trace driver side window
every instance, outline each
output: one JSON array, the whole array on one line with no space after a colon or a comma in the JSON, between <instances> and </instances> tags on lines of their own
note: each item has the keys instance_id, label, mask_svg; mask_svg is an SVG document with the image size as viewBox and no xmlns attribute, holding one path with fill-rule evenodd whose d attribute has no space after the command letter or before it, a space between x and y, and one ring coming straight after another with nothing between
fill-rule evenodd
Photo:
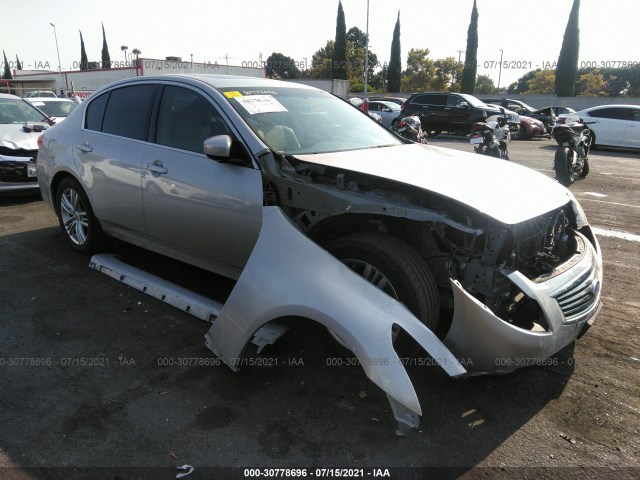
<instances>
[{"instance_id":1,"label":"driver side window","mask_svg":"<svg viewBox=\"0 0 640 480\"><path fill-rule=\"evenodd\" d=\"M203 153L203 143L205 139L218 135L230 135L230 130L216 109L208 100L198 93L189 89L171 86L167 86L164 90L159 110L156 134L156 143L162 145L173 147L198 153Z\"/></svg>"}]
</instances>

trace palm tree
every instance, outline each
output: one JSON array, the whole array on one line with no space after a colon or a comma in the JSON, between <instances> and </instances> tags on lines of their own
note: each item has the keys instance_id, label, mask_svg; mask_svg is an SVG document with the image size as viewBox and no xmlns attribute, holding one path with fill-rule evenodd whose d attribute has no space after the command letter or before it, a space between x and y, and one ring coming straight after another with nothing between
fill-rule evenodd
<instances>
[{"instance_id":1,"label":"palm tree","mask_svg":"<svg viewBox=\"0 0 640 480\"><path fill-rule=\"evenodd\" d=\"M126 67L127 58L127 54L128 46L124 45L123 45L119 48L121 48L121 51L123 51L125 56L125 65Z\"/></svg>"},{"instance_id":2,"label":"palm tree","mask_svg":"<svg viewBox=\"0 0 640 480\"><path fill-rule=\"evenodd\" d=\"M138 60L139 56L142 52L139 49L135 48L132 51L132 55L133 53L136 57L135 66L138 67Z\"/></svg>"}]
</instances>

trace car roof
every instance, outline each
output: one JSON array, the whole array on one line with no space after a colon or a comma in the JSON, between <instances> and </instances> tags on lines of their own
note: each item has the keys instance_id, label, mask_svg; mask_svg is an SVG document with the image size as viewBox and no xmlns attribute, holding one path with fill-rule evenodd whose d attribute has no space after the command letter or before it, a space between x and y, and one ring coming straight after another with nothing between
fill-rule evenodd
<instances>
[{"instance_id":1,"label":"car roof","mask_svg":"<svg viewBox=\"0 0 640 480\"><path fill-rule=\"evenodd\" d=\"M65 98L53 97L30 97L24 99L30 102L32 101L53 102L66 102L77 103L73 101L73 100Z\"/></svg>"},{"instance_id":2,"label":"car roof","mask_svg":"<svg viewBox=\"0 0 640 480\"><path fill-rule=\"evenodd\" d=\"M9 94L0 93L0 98L11 99L21 99L21 98L15 95Z\"/></svg>"},{"instance_id":3,"label":"car roof","mask_svg":"<svg viewBox=\"0 0 640 480\"><path fill-rule=\"evenodd\" d=\"M590 107L582 110L580 111L587 111L600 109L605 108L612 108L610 107L619 108L620 108L640 109L640 105L622 104L605 104L607 105L602 105Z\"/></svg>"},{"instance_id":4,"label":"car roof","mask_svg":"<svg viewBox=\"0 0 640 480\"><path fill-rule=\"evenodd\" d=\"M224 75L206 74L171 74L166 75L134 77L118 81L108 85L106 87L110 88L114 86L122 86L133 83L166 81L177 80L189 84L205 83L216 89L235 88L275 88L280 87L318 90L313 87L300 83L254 77ZM104 90L101 87L100 91Z\"/></svg>"}]
</instances>

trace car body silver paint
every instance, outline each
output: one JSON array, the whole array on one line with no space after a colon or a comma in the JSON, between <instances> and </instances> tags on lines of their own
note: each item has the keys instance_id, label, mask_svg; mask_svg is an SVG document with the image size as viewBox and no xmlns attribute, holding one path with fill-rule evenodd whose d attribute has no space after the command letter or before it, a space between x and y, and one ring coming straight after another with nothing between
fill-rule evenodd
<instances>
[{"instance_id":1,"label":"car body silver paint","mask_svg":"<svg viewBox=\"0 0 640 480\"><path fill-rule=\"evenodd\" d=\"M397 181L443 195L460 202L505 224L511 225L525 221L567 204L571 199L566 189L550 178L543 174L522 166L501 160L464 152L425 145L412 144L373 149L332 153L309 155L294 155L301 161L357 172Z\"/></svg>"},{"instance_id":2,"label":"car body silver paint","mask_svg":"<svg viewBox=\"0 0 640 480\"><path fill-rule=\"evenodd\" d=\"M396 324L414 338L441 366L451 376L465 375L466 370L438 338L401 304L373 286L304 235L278 207L264 207L262 229L254 250L243 272L218 317L205 337L209 348L234 370L239 369L235 362L256 331L267 322L286 316L298 316L315 320L337 334L352 350L369 378L398 403L416 415L421 415L421 408L411 382L392 345L392 326ZM406 424L406 412L399 408L400 422Z\"/></svg>"},{"instance_id":3,"label":"car body silver paint","mask_svg":"<svg viewBox=\"0 0 640 480\"><path fill-rule=\"evenodd\" d=\"M597 291L597 298L592 307L580 314L577 318L567 321L554 295L573 283L576 278L592 270L590 279L601 284L603 274L601 257L597 243L595 248L584 236L578 234L583 238L587 251L573 267L545 281L532 281L517 270L508 274L508 278L527 295L540 305L548 326L548 331L541 332L526 330L510 324L494 315L489 308L465 291L458 281L450 279L454 295L454 313L451 328L443 341L458 358L465 360L464 365L473 374L498 373L507 373L521 367L541 364L548 358L576 339L587 322L593 323L602 304L600 298L602 292Z\"/></svg>"}]
</instances>

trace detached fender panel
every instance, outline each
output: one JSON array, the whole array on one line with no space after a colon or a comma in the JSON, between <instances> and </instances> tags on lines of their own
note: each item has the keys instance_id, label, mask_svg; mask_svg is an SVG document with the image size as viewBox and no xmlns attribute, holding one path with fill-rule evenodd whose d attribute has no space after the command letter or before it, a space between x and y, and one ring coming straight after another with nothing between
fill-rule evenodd
<instances>
[{"instance_id":1,"label":"detached fender panel","mask_svg":"<svg viewBox=\"0 0 640 480\"><path fill-rule=\"evenodd\" d=\"M444 344L407 309L359 276L299 231L279 207L264 207L262 229L253 252L237 283L218 317L205 337L207 346L228 365L233 369L237 369L234 363L254 333L267 322L283 316L299 316L317 321L336 333L355 354L368 377L396 402L417 415L421 415L421 410L414 388L392 345L392 325L397 324L415 339L441 366L451 376L462 376L466 371Z\"/></svg>"}]
</instances>

